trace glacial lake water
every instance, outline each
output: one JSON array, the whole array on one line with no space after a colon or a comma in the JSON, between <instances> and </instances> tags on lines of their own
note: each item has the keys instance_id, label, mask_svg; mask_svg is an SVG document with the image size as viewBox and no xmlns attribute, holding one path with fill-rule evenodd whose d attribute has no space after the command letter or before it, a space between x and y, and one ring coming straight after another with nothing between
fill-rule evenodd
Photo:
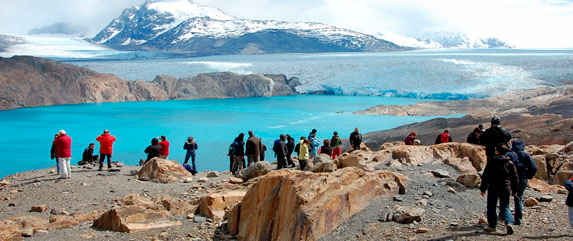
<instances>
[{"instance_id":1,"label":"glacial lake water","mask_svg":"<svg viewBox=\"0 0 573 241\"><path fill-rule=\"evenodd\" d=\"M269 149L266 153L268 158L273 160L272 143L282 133L289 133L297 139L301 136L306 136L314 128L318 129L318 137L322 139L331 137L333 131L338 131L342 137L348 137L355 127L359 127L363 133L396 127L400 125L431 119L435 117L398 117L392 116L358 115L351 112L382 104L412 104L421 100L402 98L359 96L323 96L301 95L296 96L253 98L191 100L174 101L114 103L67 105L20 109L0 112L0 125L5 138L0 139L0 152L6 154L0 176L33 169L47 168L55 165L55 161L51 160L49 154L54 134L64 128L72 138L72 163L79 161L83 151L91 141L96 143L96 153L99 147L95 139L105 129L109 129L111 134L116 136L113 159L128 164L137 164L145 155L143 151L150 143L151 138L166 135L171 144L170 159L183 162L185 153L182 147L188 136L194 136L198 143L197 162L198 170L227 170L229 166L227 154L228 146L239 133L253 130L257 136L261 137Z\"/></svg>"}]
</instances>

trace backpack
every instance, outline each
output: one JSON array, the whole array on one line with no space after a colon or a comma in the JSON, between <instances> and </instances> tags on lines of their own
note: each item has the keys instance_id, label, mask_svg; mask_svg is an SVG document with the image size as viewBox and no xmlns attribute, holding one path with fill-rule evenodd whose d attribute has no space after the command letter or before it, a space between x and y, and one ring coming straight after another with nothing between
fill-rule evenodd
<instances>
[{"instance_id":1,"label":"backpack","mask_svg":"<svg viewBox=\"0 0 573 241\"><path fill-rule=\"evenodd\" d=\"M191 166L187 164L183 164L183 167L188 171L191 173L193 173L192 167Z\"/></svg>"},{"instance_id":2,"label":"backpack","mask_svg":"<svg viewBox=\"0 0 573 241\"><path fill-rule=\"evenodd\" d=\"M279 153L280 151L280 139L276 139L274 142L273 146L273 150L275 153Z\"/></svg>"},{"instance_id":3,"label":"backpack","mask_svg":"<svg viewBox=\"0 0 573 241\"><path fill-rule=\"evenodd\" d=\"M236 153L237 148L238 146L238 142L234 141L236 142L233 142L231 146L232 146L232 152L233 154Z\"/></svg>"},{"instance_id":4,"label":"backpack","mask_svg":"<svg viewBox=\"0 0 573 241\"><path fill-rule=\"evenodd\" d=\"M296 144L296 145L294 149L294 151L298 154L300 151L300 143Z\"/></svg>"},{"instance_id":5,"label":"backpack","mask_svg":"<svg viewBox=\"0 0 573 241\"><path fill-rule=\"evenodd\" d=\"M533 158L527 153L523 151L511 151L513 152L508 152L508 155L512 157L512 159L514 162L518 171L521 170L525 170L525 175L527 179L531 179L535 176L537 169L537 167Z\"/></svg>"}]
</instances>

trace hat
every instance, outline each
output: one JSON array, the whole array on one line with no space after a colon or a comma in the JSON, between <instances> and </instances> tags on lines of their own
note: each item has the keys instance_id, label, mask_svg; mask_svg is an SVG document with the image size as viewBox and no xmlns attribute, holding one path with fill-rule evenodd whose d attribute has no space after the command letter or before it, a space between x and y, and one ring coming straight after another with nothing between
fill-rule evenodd
<instances>
[{"instance_id":1,"label":"hat","mask_svg":"<svg viewBox=\"0 0 573 241\"><path fill-rule=\"evenodd\" d=\"M501 122L499 117L498 116L494 116L491 121L491 124L499 125Z\"/></svg>"}]
</instances>

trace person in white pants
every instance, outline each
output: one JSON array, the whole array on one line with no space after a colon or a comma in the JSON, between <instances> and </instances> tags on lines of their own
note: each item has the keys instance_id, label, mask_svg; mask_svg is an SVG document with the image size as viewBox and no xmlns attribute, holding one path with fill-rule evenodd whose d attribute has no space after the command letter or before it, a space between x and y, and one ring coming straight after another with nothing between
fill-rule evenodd
<instances>
[{"instance_id":1,"label":"person in white pants","mask_svg":"<svg viewBox=\"0 0 573 241\"><path fill-rule=\"evenodd\" d=\"M72 141L70 137L66 134L65 130L60 130L59 135L53 142L56 148L56 156L58 159L60 169L61 179L71 178L71 169L70 165L71 157L71 143Z\"/></svg>"}]
</instances>

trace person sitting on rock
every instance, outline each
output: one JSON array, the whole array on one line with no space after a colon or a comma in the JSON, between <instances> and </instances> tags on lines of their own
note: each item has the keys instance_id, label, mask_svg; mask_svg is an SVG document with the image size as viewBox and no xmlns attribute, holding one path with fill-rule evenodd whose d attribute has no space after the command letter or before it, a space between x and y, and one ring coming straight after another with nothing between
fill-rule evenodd
<instances>
[{"instance_id":1,"label":"person sitting on rock","mask_svg":"<svg viewBox=\"0 0 573 241\"><path fill-rule=\"evenodd\" d=\"M332 159L336 159L337 157L341 155L341 148L342 142L338 134L339 133L335 131L334 133L333 131L333 135L330 141L330 145L332 148Z\"/></svg>"},{"instance_id":2,"label":"person sitting on rock","mask_svg":"<svg viewBox=\"0 0 573 241\"><path fill-rule=\"evenodd\" d=\"M153 138L151 141L151 145L147 147L144 151L147 155L147 159L145 160L145 164L146 163L150 160L155 157L159 157L161 155L159 154L162 148L162 147L159 143L159 142L158 138Z\"/></svg>"},{"instance_id":3,"label":"person sitting on rock","mask_svg":"<svg viewBox=\"0 0 573 241\"><path fill-rule=\"evenodd\" d=\"M435 141L435 144L439 144L443 143L452 142L452 139L450 135L448 130L444 130L442 134L438 135Z\"/></svg>"},{"instance_id":4,"label":"person sitting on rock","mask_svg":"<svg viewBox=\"0 0 573 241\"><path fill-rule=\"evenodd\" d=\"M301 171L305 171L304 170L308 163L309 157L309 146L311 142L311 141L305 138L300 141L299 153L298 156L300 168Z\"/></svg>"},{"instance_id":5,"label":"person sitting on rock","mask_svg":"<svg viewBox=\"0 0 573 241\"><path fill-rule=\"evenodd\" d=\"M516 166L519 178L519 182L518 187L517 194L514 198L515 209L514 217L515 215L514 222L515 225L520 225L522 220L523 214L523 208L522 206L523 196L528 183L528 179L532 179L537 171L537 167L535 162L533 158L529 154L524 151L525 146L525 142L521 140L512 141L512 150L505 155L509 156Z\"/></svg>"},{"instance_id":6,"label":"person sitting on rock","mask_svg":"<svg viewBox=\"0 0 573 241\"><path fill-rule=\"evenodd\" d=\"M413 142L416 138L417 133L414 131L410 133L409 134L405 139L404 141L406 145L413 145Z\"/></svg>"},{"instance_id":7,"label":"person sitting on rock","mask_svg":"<svg viewBox=\"0 0 573 241\"><path fill-rule=\"evenodd\" d=\"M89 164L93 163L98 160L98 155L93 155L95 147L95 145L94 143L90 143L88 147L84 150L82 157L82 160L83 164Z\"/></svg>"},{"instance_id":8,"label":"person sitting on rock","mask_svg":"<svg viewBox=\"0 0 573 241\"><path fill-rule=\"evenodd\" d=\"M487 196L487 213L488 227L484 230L487 232L495 232L497 224L496 208L499 199L500 213L500 218L504 220L506 225L507 234L510 235L514 233L512 225L513 223L513 218L509 209L509 199L510 195L516 196L518 188L518 176L516 166L506 154L509 150L508 144L500 143L495 149L495 155L493 159L487 163L481 178L482 178L480 189L482 197L485 195L486 190L488 191Z\"/></svg>"},{"instance_id":9,"label":"person sitting on rock","mask_svg":"<svg viewBox=\"0 0 573 241\"><path fill-rule=\"evenodd\" d=\"M484 133L480 135L480 145L485 146L486 150L487 161L489 162L495 155L495 147L501 143L508 143L512 138L511 133L506 129L501 127L500 117L494 116L491 121L491 127L487 129Z\"/></svg>"},{"instance_id":10,"label":"person sitting on rock","mask_svg":"<svg viewBox=\"0 0 573 241\"><path fill-rule=\"evenodd\" d=\"M354 128L356 129L350 134L349 141L351 145L354 150L358 150L360 149L360 145L362 142L362 136L360 133L358 128Z\"/></svg>"},{"instance_id":11,"label":"person sitting on rock","mask_svg":"<svg viewBox=\"0 0 573 241\"><path fill-rule=\"evenodd\" d=\"M331 148L329 139L324 139L323 142L323 146L320 147L317 153L320 154L327 154L329 156L333 155L332 154L332 146Z\"/></svg>"},{"instance_id":12,"label":"person sitting on rock","mask_svg":"<svg viewBox=\"0 0 573 241\"><path fill-rule=\"evenodd\" d=\"M474 130L469 134L468 134L466 142L469 143L479 145L480 143L479 138L481 134L481 132L479 128L474 128Z\"/></svg>"}]
</instances>

